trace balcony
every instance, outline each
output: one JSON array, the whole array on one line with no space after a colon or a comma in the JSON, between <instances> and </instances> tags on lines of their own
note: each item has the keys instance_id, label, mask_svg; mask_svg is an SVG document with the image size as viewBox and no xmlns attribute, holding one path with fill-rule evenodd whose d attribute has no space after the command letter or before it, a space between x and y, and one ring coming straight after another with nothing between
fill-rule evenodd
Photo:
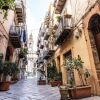
<instances>
[{"instance_id":1,"label":"balcony","mask_svg":"<svg viewBox=\"0 0 100 100\"><path fill-rule=\"evenodd\" d=\"M21 0L15 0L16 6L15 10L18 21L18 23L23 23L24 19L24 8L23 1Z\"/></svg>"},{"instance_id":2,"label":"balcony","mask_svg":"<svg viewBox=\"0 0 100 100\"><path fill-rule=\"evenodd\" d=\"M44 36L44 40L48 40L49 36L50 36L49 29L47 28L45 33Z\"/></svg>"},{"instance_id":3,"label":"balcony","mask_svg":"<svg viewBox=\"0 0 100 100\"><path fill-rule=\"evenodd\" d=\"M42 39L39 45L40 49L43 49L44 47L44 41Z\"/></svg>"},{"instance_id":4,"label":"balcony","mask_svg":"<svg viewBox=\"0 0 100 100\"><path fill-rule=\"evenodd\" d=\"M43 57L39 57L37 60L37 64L40 64L44 62L43 59Z\"/></svg>"},{"instance_id":5,"label":"balcony","mask_svg":"<svg viewBox=\"0 0 100 100\"><path fill-rule=\"evenodd\" d=\"M39 47L40 41L39 37L38 39L37 43L37 47Z\"/></svg>"},{"instance_id":6,"label":"balcony","mask_svg":"<svg viewBox=\"0 0 100 100\"><path fill-rule=\"evenodd\" d=\"M40 36L43 37L45 33L45 29L44 28L40 30Z\"/></svg>"},{"instance_id":7,"label":"balcony","mask_svg":"<svg viewBox=\"0 0 100 100\"><path fill-rule=\"evenodd\" d=\"M55 0L55 12L56 14L60 14L61 13L64 6L66 2L66 0Z\"/></svg>"},{"instance_id":8,"label":"balcony","mask_svg":"<svg viewBox=\"0 0 100 100\"><path fill-rule=\"evenodd\" d=\"M19 26L12 26L10 29L10 36L9 34L10 38L10 42L11 41L13 46L16 48L20 48L21 46L21 41L20 37L22 37L20 35L21 31L21 27Z\"/></svg>"},{"instance_id":9,"label":"balcony","mask_svg":"<svg viewBox=\"0 0 100 100\"><path fill-rule=\"evenodd\" d=\"M43 59L48 59L52 57L54 53L54 50L53 49L49 49L43 52Z\"/></svg>"},{"instance_id":10,"label":"balcony","mask_svg":"<svg viewBox=\"0 0 100 100\"><path fill-rule=\"evenodd\" d=\"M44 47L44 45L42 44L40 44L40 49L43 49Z\"/></svg>"},{"instance_id":11,"label":"balcony","mask_svg":"<svg viewBox=\"0 0 100 100\"><path fill-rule=\"evenodd\" d=\"M46 16L45 17L44 24L48 26L47 27L49 26L50 16L50 12L47 12Z\"/></svg>"},{"instance_id":12,"label":"balcony","mask_svg":"<svg viewBox=\"0 0 100 100\"><path fill-rule=\"evenodd\" d=\"M36 53L38 56L40 54L40 50L38 49Z\"/></svg>"},{"instance_id":13,"label":"balcony","mask_svg":"<svg viewBox=\"0 0 100 100\"><path fill-rule=\"evenodd\" d=\"M68 39L72 32L72 20L71 15L67 15L66 18L63 17L60 22L57 30L56 29L55 38L55 45L62 45L66 40L67 39Z\"/></svg>"}]
</instances>

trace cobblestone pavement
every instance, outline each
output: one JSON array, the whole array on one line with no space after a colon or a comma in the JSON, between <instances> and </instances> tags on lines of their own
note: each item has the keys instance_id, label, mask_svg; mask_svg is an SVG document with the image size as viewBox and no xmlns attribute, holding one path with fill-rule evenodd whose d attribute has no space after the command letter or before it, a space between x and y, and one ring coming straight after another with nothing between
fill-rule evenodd
<instances>
[{"instance_id":1,"label":"cobblestone pavement","mask_svg":"<svg viewBox=\"0 0 100 100\"><path fill-rule=\"evenodd\" d=\"M59 91L57 87L51 87L48 85L41 86L37 85L37 82L35 78L31 79L28 79L19 81L17 84L12 85L9 91L5 92L0 92L0 100L60 100L60 96ZM81 100L100 100L100 97L92 97L83 99Z\"/></svg>"}]
</instances>

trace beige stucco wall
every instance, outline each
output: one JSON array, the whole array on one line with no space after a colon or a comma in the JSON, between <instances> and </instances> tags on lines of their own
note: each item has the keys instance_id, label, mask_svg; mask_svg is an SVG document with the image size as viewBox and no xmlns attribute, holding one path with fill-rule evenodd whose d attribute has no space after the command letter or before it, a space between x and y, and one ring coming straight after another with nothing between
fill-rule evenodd
<instances>
[{"instance_id":1,"label":"beige stucco wall","mask_svg":"<svg viewBox=\"0 0 100 100\"><path fill-rule=\"evenodd\" d=\"M84 63L84 68L87 68L89 71L91 75L90 79L89 80L89 84L93 85L92 86L92 93L96 94L97 96L100 92L100 89L98 85L98 81L95 67L94 60L91 48L90 40L88 30L87 31L88 27L88 23L90 18L93 14L98 13L100 14L100 9L98 5L96 5L86 16L83 21L84 25L82 23L82 25L81 29L82 33L79 39L76 39L74 36L74 31L73 34L61 47L59 47L55 53L55 59L57 59L57 56L61 55L60 56L60 61L62 62L60 62L62 66L64 60L63 59L63 53L64 55L67 51L71 50L72 51L72 55L73 59L75 57L77 57L77 54L78 56L79 54L82 59ZM62 70L63 80L64 85L67 81L67 75L66 71L64 67L61 67ZM81 83L79 78L76 71L75 73L75 77L76 85L80 85Z\"/></svg>"},{"instance_id":2,"label":"beige stucco wall","mask_svg":"<svg viewBox=\"0 0 100 100\"><path fill-rule=\"evenodd\" d=\"M0 13L1 11L0 18L0 36L1 34L0 41L0 53L3 53L4 57L3 56L3 61L5 59L6 51L8 45L9 37L9 30L13 22L14 18L14 12L10 10L8 12L7 20L3 19L3 14L1 10Z\"/></svg>"},{"instance_id":3,"label":"beige stucco wall","mask_svg":"<svg viewBox=\"0 0 100 100\"><path fill-rule=\"evenodd\" d=\"M75 57L77 57L77 55L80 55L82 59L84 62L84 67L89 69L90 70L91 70L90 63L88 55L88 52L85 38L84 33L83 31L82 34L80 38L78 39L75 38L74 35L70 38L72 39L66 41L62 46L62 47L57 50L55 54L55 58L60 55L61 65L63 65L63 60L64 62L63 57L63 55L69 51L70 49L72 51L72 55L73 59ZM63 82L66 81L67 77L66 79L66 73L65 75L66 71L65 70L66 69L62 67L62 69L61 67L62 71L64 71L65 73L64 72L63 77L64 77ZM78 84L79 86L79 82L76 81L77 86ZM76 80L79 78L77 76Z\"/></svg>"}]
</instances>

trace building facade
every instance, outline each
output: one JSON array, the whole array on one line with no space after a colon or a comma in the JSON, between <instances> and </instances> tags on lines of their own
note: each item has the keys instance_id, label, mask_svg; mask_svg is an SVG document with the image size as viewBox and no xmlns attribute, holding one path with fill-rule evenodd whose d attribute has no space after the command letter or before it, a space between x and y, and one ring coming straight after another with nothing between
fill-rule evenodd
<instances>
[{"instance_id":1,"label":"building facade","mask_svg":"<svg viewBox=\"0 0 100 100\"><path fill-rule=\"evenodd\" d=\"M80 1L74 0L74 2L71 1L73 0L63 0L66 2L60 2L62 1L59 0L55 1L55 9L56 13L60 13L62 17L64 14L64 21L62 25L64 25L63 30L62 29L61 25L59 24L56 34L58 35L56 39L56 44L59 45L59 46L55 53L55 58L58 65L58 70L61 69L63 77L63 83L67 84L67 74L65 68L61 67L60 69L60 67L63 63L65 59L71 59L77 57L77 55L80 55L84 63L84 68L88 69L91 74L91 77L89 81L89 84L91 84L93 88L92 89L92 93L97 94L99 94L100 85L99 84L99 75L100 75L99 71L100 61L99 53L100 49L99 44L100 37L99 39L100 27L99 28L100 21L99 23L100 17L100 5L99 0L92 0ZM76 85L81 85L81 82L76 72L75 73L75 81ZM91 19L94 14L94 16L96 16L94 20ZM95 36L96 33L99 36ZM61 6L58 5L62 4L61 5ZM84 6L81 5L85 4L84 5ZM66 20L66 18L67 19L67 23ZM93 21L91 22L90 20L91 20ZM94 34L92 34L93 31ZM70 21L69 19L70 16ZM69 23L69 25L67 24ZM89 24L91 23L91 25ZM66 15L68 16L65 16ZM93 36L94 35L94 38Z\"/></svg>"},{"instance_id":2,"label":"building facade","mask_svg":"<svg viewBox=\"0 0 100 100\"><path fill-rule=\"evenodd\" d=\"M85 1L80 0L76 1L78 0L55 0L53 5L49 7L48 15L47 20L45 18L43 25L41 25L46 27L42 29L46 30L44 32L40 31L39 35L38 46L38 51L39 59L41 58L40 62L38 62L39 64L39 66L47 66L47 63L52 60L50 59L55 59L56 65L58 72L62 71L62 78L63 84L67 84L68 80L68 74L65 68L63 67L62 66L65 60L70 59L76 58L79 54L84 64L84 69L87 69L91 75L91 76L88 80L89 83L87 83L92 85L92 93L98 95L100 95L100 68L99 70L100 64L100 0L83 0ZM74 71L76 87L82 84L77 72L75 71L75 73ZM50 24L53 27L51 28L50 29ZM47 52L46 53L45 46L47 50ZM46 72L46 67L44 67L44 68ZM42 28L41 26L40 30ZM44 43L43 45L41 44ZM43 48L40 47L42 46Z\"/></svg>"},{"instance_id":3,"label":"building facade","mask_svg":"<svg viewBox=\"0 0 100 100\"><path fill-rule=\"evenodd\" d=\"M19 56L21 47L22 48L26 48L27 47L26 43L27 45L27 33L26 29L27 31L26 22L26 0L15 0L15 9L14 7L15 11L8 9L7 12L7 17L5 20L4 15L4 14L1 8L0 13L1 11L0 16L0 53L4 54L3 55L3 61L16 62L19 64L19 68L21 69L24 63L23 62L23 58L22 60Z\"/></svg>"},{"instance_id":4,"label":"building facade","mask_svg":"<svg viewBox=\"0 0 100 100\"><path fill-rule=\"evenodd\" d=\"M26 72L30 74L30 76L36 76L37 74L37 69L36 62L37 58L36 51L34 51L34 42L32 32L29 36L28 41L28 56L27 54L28 58L28 65L26 71Z\"/></svg>"}]
</instances>

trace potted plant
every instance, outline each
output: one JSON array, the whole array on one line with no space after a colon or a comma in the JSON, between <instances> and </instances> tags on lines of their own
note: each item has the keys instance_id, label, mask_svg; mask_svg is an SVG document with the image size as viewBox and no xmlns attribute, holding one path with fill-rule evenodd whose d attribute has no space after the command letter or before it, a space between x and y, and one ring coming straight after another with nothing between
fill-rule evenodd
<instances>
[{"instance_id":1,"label":"potted plant","mask_svg":"<svg viewBox=\"0 0 100 100\"><path fill-rule=\"evenodd\" d=\"M62 85L62 73L60 72L56 74L54 78L50 81L51 86L53 87Z\"/></svg>"},{"instance_id":2,"label":"potted plant","mask_svg":"<svg viewBox=\"0 0 100 100\"><path fill-rule=\"evenodd\" d=\"M5 20L7 18L8 10L11 9L9 10L14 10L15 8L15 0L0 0L0 9L3 10Z\"/></svg>"},{"instance_id":3,"label":"potted plant","mask_svg":"<svg viewBox=\"0 0 100 100\"><path fill-rule=\"evenodd\" d=\"M73 61L67 61L66 66L67 72L71 73L68 75L70 75L68 79L69 79L69 83L67 84L70 84L68 89L69 95L72 99L78 99L91 96L91 86L86 84L88 83L84 81L86 80L86 78L90 77L90 76L89 72L85 72L85 73L84 75L83 64L85 62L82 61L80 56L78 54L78 57L73 59L71 60ZM76 87L75 81L74 77L75 79L74 73L75 69L77 71L82 84L83 85L77 86ZM70 68L69 66L70 64Z\"/></svg>"},{"instance_id":4,"label":"potted plant","mask_svg":"<svg viewBox=\"0 0 100 100\"><path fill-rule=\"evenodd\" d=\"M61 85L62 83L62 73L61 72L57 72L56 65L55 61L53 59L52 62L48 68L48 72L47 70L48 74L48 78L49 82L50 83L52 87Z\"/></svg>"},{"instance_id":5,"label":"potted plant","mask_svg":"<svg viewBox=\"0 0 100 100\"><path fill-rule=\"evenodd\" d=\"M20 49L19 58L26 58L26 57L28 53L28 49L26 48L22 48Z\"/></svg>"},{"instance_id":6,"label":"potted plant","mask_svg":"<svg viewBox=\"0 0 100 100\"><path fill-rule=\"evenodd\" d=\"M66 99L70 99L68 91L68 87L71 87L75 84L75 79L74 81L73 74L74 70L73 69L73 65L72 61L68 60L64 61L63 65L60 67L64 67L67 69L67 73L71 75L70 76L68 79L68 83L63 85L59 86L59 91L61 96L61 100ZM66 66L67 66L68 67L66 67ZM68 85L69 85L70 86L68 86Z\"/></svg>"},{"instance_id":7,"label":"potted plant","mask_svg":"<svg viewBox=\"0 0 100 100\"><path fill-rule=\"evenodd\" d=\"M18 74L20 71L18 67L17 63L12 63L11 70L11 74L12 78L11 79L11 83L16 83L18 80Z\"/></svg>"},{"instance_id":8,"label":"potted plant","mask_svg":"<svg viewBox=\"0 0 100 100\"><path fill-rule=\"evenodd\" d=\"M1 66L0 70L1 74L0 85L0 89L1 91L5 91L9 90L10 85L11 73L11 63L9 62L4 62L3 64L1 60L0 62L1 65L0 68Z\"/></svg>"},{"instance_id":9,"label":"potted plant","mask_svg":"<svg viewBox=\"0 0 100 100\"><path fill-rule=\"evenodd\" d=\"M67 85L62 85L60 86L59 87L59 91L61 96L61 100L71 100L69 96L68 89Z\"/></svg>"},{"instance_id":10,"label":"potted plant","mask_svg":"<svg viewBox=\"0 0 100 100\"><path fill-rule=\"evenodd\" d=\"M36 70L39 72L40 72L41 75L38 81L38 85L46 85L46 80L42 78L45 76L46 78L45 71L41 69Z\"/></svg>"}]
</instances>

